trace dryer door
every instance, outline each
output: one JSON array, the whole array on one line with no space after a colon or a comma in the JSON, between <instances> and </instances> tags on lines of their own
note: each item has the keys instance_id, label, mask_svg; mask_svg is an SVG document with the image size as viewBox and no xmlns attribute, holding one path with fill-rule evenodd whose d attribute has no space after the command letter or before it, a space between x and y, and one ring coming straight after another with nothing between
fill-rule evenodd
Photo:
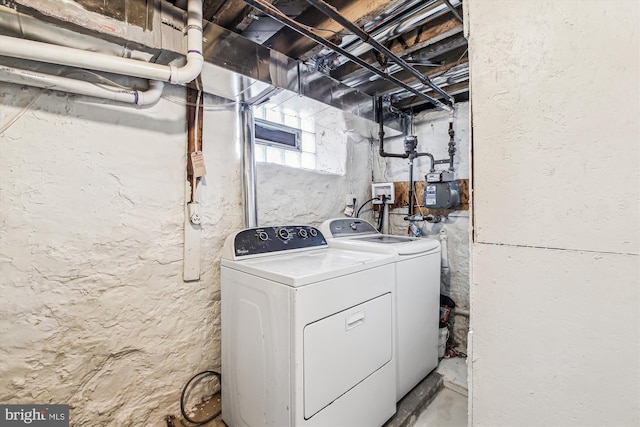
<instances>
[{"instance_id":1,"label":"dryer door","mask_svg":"<svg viewBox=\"0 0 640 427\"><path fill-rule=\"evenodd\" d=\"M303 363L304 381L304 418L308 419L348 391L384 365L392 360L393 351L392 330L392 295L388 293L305 326L304 331L304 359Z\"/></svg>"}]
</instances>

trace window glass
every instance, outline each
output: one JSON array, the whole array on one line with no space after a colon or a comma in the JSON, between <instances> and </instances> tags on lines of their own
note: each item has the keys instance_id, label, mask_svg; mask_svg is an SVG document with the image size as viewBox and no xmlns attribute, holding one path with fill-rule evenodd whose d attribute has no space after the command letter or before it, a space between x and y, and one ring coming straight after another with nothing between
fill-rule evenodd
<instances>
[{"instance_id":1,"label":"window glass","mask_svg":"<svg viewBox=\"0 0 640 427\"><path fill-rule=\"evenodd\" d=\"M272 163L280 164L280 165L284 164L284 156L283 154L284 150L274 147L266 147L266 161Z\"/></svg>"},{"instance_id":2,"label":"window glass","mask_svg":"<svg viewBox=\"0 0 640 427\"><path fill-rule=\"evenodd\" d=\"M254 107L255 131L255 155L256 161L273 163L290 167L316 170L316 154L315 123L312 117L303 119L296 115L295 111L288 110L283 113L258 106Z\"/></svg>"},{"instance_id":3,"label":"window glass","mask_svg":"<svg viewBox=\"0 0 640 427\"><path fill-rule=\"evenodd\" d=\"M315 154L307 153L302 153L301 156L301 167L307 169L315 169L316 163L316 161Z\"/></svg>"}]
</instances>

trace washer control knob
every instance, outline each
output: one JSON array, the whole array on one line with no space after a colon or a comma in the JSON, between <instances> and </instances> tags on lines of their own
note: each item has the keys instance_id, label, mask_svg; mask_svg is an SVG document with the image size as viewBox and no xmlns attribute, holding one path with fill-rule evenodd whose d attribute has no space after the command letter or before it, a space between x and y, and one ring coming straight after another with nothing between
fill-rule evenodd
<instances>
[{"instance_id":1,"label":"washer control knob","mask_svg":"<svg viewBox=\"0 0 640 427\"><path fill-rule=\"evenodd\" d=\"M308 236L308 234L306 230L304 229L299 229L297 233L297 235L301 238L306 239Z\"/></svg>"},{"instance_id":2,"label":"washer control knob","mask_svg":"<svg viewBox=\"0 0 640 427\"><path fill-rule=\"evenodd\" d=\"M261 241L267 241L268 239L268 234L264 231L260 231L257 235L258 239Z\"/></svg>"},{"instance_id":3,"label":"washer control knob","mask_svg":"<svg viewBox=\"0 0 640 427\"><path fill-rule=\"evenodd\" d=\"M317 236L317 232L316 229L312 228L311 227L308 231L308 233L311 237L315 237Z\"/></svg>"},{"instance_id":4,"label":"washer control knob","mask_svg":"<svg viewBox=\"0 0 640 427\"><path fill-rule=\"evenodd\" d=\"M351 222L350 227L352 230L356 230L357 229L357 225L356 223L352 223Z\"/></svg>"},{"instance_id":5,"label":"washer control knob","mask_svg":"<svg viewBox=\"0 0 640 427\"><path fill-rule=\"evenodd\" d=\"M289 239L290 238L290 234L288 230L285 228L280 228L277 233L278 237L282 240L285 241Z\"/></svg>"}]
</instances>

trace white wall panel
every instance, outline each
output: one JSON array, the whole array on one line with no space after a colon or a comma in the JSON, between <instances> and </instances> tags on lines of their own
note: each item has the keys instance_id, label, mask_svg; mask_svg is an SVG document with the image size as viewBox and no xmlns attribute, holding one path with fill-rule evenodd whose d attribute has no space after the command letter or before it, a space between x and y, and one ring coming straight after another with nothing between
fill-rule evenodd
<instances>
[{"instance_id":1,"label":"white wall panel","mask_svg":"<svg viewBox=\"0 0 640 427\"><path fill-rule=\"evenodd\" d=\"M508 427L633 426L640 422L640 391L639 387L640 365L639 267L638 256L529 248L480 244L474 246L473 275L471 298L473 335L472 362L470 369L473 426Z\"/></svg>"}]
</instances>

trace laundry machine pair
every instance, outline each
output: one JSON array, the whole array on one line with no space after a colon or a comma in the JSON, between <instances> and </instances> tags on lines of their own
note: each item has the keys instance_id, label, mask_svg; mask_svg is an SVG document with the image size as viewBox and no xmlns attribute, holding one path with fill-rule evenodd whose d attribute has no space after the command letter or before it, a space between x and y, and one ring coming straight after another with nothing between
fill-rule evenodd
<instances>
[{"instance_id":1,"label":"laundry machine pair","mask_svg":"<svg viewBox=\"0 0 640 427\"><path fill-rule=\"evenodd\" d=\"M330 247L321 232L309 226L284 226L247 229L231 235L225 242L221 264L222 335L222 416L229 427L379 427L396 412L396 375L394 327L395 256L390 254Z\"/></svg>"}]
</instances>

